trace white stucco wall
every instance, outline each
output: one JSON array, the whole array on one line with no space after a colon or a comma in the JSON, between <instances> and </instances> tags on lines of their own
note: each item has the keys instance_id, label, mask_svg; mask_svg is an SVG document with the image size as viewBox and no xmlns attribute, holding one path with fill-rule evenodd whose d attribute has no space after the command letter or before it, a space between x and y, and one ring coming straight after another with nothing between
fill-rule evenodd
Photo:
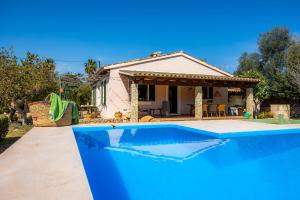
<instances>
[{"instance_id":1,"label":"white stucco wall","mask_svg":"<svg viewBox=\"0 0 300 200\"><path fill-rule=\"evenodd\" d=\"M113 118L115 112L120 111L124 113L128 112L130 101L128 93L128 80L126 79L122 79L117 70L111 70L107 78L107 85L106 102L106 106L102 106L100 102L101 102L101 95L100 90L97 90L97 93L99 93L99 98L97 98L97 105L99 109L101 112L101 116L104 118ZM99 84L100 86L100 82L99 80Z\"/></svg>"},{"instance_id":2,"label":"white stucco wall","mask_svg":"<svg viewBox=\"0 0 300 200\"><path fill-rule=\"evenodd\" d=\"M223 76L225 75L215 70L209 68L194 61L182 56L178 56L173 58L158 60L154 62L143 63L132 66L124 67L125 68L120 68L118 69L125 70L147 71L163 72L176 73L194 74L215 75L219 76Z\"/></svg>"},{"instance_id":3,"label":"white stucco wall","mask_svg":"<svg viewBox=\"0 0 300 200\"><path fill-rule=\"evenodd\" d=\"M195 88L191 86L180 86L180 114L185 115L189 115L190 113L190 106L187 104L194 104L195 102Z\"/></svg>"},{"instance_id":4,"label":"white stucco wall","mask_svg":"<svg viewBox=\"0 0 300 200\"><path fill-rule=\"evenodd\" d=\"M101 98L100 94L101 96L100 83L102 82L97 82L96 86L95 90L96 88L96 98L95 105L99 107L101 106Z\"/></svg>"}]
</instances>

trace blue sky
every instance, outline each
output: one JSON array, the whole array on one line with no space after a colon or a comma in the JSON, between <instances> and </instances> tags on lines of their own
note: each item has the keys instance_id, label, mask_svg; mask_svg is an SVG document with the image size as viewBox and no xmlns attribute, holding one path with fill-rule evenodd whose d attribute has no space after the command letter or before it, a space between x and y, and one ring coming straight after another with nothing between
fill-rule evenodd
<instances>
[{"instance_id":1,"label":"blue sky","mask_svg":"<svg viewBox=\"0 0 300 200\"><path fill-rule=\"evenodd\" d=\"M300 1L259 0L247 1L229 0L225 2L220 0L200 1L193 0L178 1L156 0L142 1L144 0L130 1L95 1L87 0L83 1L43 0L30 1L0 0L0 46L13 46L18 57L24 57L27 50L42 56L54 58L59 72L83 72L83 62L89 58L93 58L107 64L130 59L144 57L155 51L160 51L164 53L182 50L191 55L200 58L205 58L207 62L230 72L234 71L237 65L237 61L241 53L245 51L257 51L257 40L260 33L270 30L273 26L287 26L293 35L300 36Z\"/></svg>"}]
</instances>

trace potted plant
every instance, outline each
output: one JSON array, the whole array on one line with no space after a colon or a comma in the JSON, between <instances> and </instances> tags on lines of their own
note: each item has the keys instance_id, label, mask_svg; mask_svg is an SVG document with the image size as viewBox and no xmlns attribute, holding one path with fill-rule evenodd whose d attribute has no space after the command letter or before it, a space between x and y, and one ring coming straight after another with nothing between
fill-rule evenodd
<instances>
[{"instance_id":1,"label":"potted plant","mask_svg":"<svg viewBox=\"0 0 300 200\"><path fill-rule=\"evenodd\" d=\"M92 116L93 115L88 113L83 115L84 119L85 119L89 120L93 118Z\"/></svg>"},{"instance_id":2,"label":"potted plant","mask_svg":"<svg viewBox=\"0 0 300 200\"><path fill-rule=\"evenodd\" d=\"M118 111L117 112L116 111L114 115L115 117L116 118L122 118L122 112Z\"/></svg>"},{"instance_id":3,"label":"potted plant","mask_svg":"<svg viewBox=\"0 0 300 200\"><path fill-rule=\"evenodd\" d=\"M89 120L93 118L92 113L88 110L87 109L86 113L83 114L83 118L87 120Z\"/></svg>"}]
</instances>

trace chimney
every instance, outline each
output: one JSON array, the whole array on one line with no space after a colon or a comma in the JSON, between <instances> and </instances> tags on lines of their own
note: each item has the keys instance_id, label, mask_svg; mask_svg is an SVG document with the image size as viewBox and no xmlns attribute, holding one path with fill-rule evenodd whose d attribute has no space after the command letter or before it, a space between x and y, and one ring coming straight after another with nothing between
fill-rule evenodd
<instances>
[{"instance_id":1,"label":"chimney","mask_svg":"<svg viewBox=\"0 0 300 200\"><path fill-rule=\"evenodd\" d=\"M157 51L152 53L151 52L150 57L155 58L153 57L157 57L161 55L161 51Z\"/></svg>"}]
</instances>

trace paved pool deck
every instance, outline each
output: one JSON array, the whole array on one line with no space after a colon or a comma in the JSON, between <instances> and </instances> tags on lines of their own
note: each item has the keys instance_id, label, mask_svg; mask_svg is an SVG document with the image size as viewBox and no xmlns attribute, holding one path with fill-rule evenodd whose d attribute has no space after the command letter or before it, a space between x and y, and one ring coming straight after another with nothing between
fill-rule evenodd
<instances>
[{"instance_id":1,"label":"paved pool deck","mask_svg":"<svg viewBox=\"0 0 300 200\"><path fill-rule=\"evenodd\" d=\"M92 199L92 196L84 169L72 130L72 127L59 127L55 128L34 128L30 131L13 145L0 155L0 199L6 200L23 199L41 199L45 200L52 199L76 199L87 200ZM192 121L170 122L164 122L159 124L176 124L222 134L228 132L239 132L263 130L272 130L300 128L300 124L279 125L233 120L211 120L209 121ZM158 123L138 123L141 124L156 124ZM136 123L129 124L128 125L136 125ZM94 126L102 126L100 125L91 125Z\"/></svg>"},{"instance_id":2,"label":"paved pool deck","mask_svg":"<svg viewBox=\"0 0 300 200\"><path fill-rule=\"evenodd\" d=\"M0 156L0 200L17 200L22 199L31 200L66 199L79 200L92 199L92 197L76 143L71 127L62 127L58 128L34 128L30 131L4 152Z\"/></svg>"},{"instance_id":3,"label":"paved pool deck","mask_svg":"<svg viewBox=\"0 0 300 200\"><path fill-rule=\"evenodd\" d=\"M175 124L177 124L194 128L208 131L223 134L221 133L236 132L247 132L263 130L272 130L289 129L293 129L300 128L300 124L288 124L284 125L274 124L269 124L258 122L253 122L238 120L214 120L206 121L202 120L204 121L182 121Z\"/></svg>"}]
</instances>

